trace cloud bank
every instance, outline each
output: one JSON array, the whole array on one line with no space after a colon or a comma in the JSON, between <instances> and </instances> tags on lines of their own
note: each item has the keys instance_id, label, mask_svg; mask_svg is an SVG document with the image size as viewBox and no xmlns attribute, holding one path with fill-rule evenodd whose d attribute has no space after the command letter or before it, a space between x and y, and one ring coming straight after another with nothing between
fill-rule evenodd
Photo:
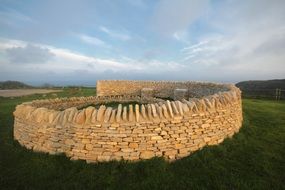
<instances>
[{"instance_id":1,"label":"cloud bank","mask_svg":"<svg viewBox=\"0 0 285 190\"><path fill-rule=\"evenodd\" d=\"M29 44L28 44L24 47L14 47L6 49L6 54L8 57L10 63L23 64L29 64L27 63L34 64L40 64L45 63L51 59L52 59L53 55L49 50L49 49Z\"/></svg>"},{"instance_id":2,"label":"cloud bank","mask_svg":"<svg viewBox=\"0 0 285 190\"><path fill-rule=\"evenodd\" d=\"M55 1L50 1L35 1L31 3L25 3L18 1L5 1L0 9L0 80L20 80L40 84L46 82L69 84L94 84L96 79L135 79L158 80L200 80L228 82L235 82L246 80L284 78L285 74L285 0L253 0L249 1L229 0L216 1L212 0L181 0L173 1L169 0L151 1L142 0L113 2L107 1Z\"/></svg>"}]
</instances>

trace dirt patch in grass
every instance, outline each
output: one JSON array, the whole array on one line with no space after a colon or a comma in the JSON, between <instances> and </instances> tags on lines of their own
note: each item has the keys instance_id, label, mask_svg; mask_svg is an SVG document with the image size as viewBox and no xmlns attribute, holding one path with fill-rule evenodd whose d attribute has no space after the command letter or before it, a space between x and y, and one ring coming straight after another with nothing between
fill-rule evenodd
<instances>
[{"instance_id":1,"label":"dirt patch in grass","mask_svg":"<svg viewBox=\"0 0 285 190\"><path fill-rule=\"evenodd\" d=\"M57 92L61 92L62 90L43 89L10 89L12 90L8 89L10 90L0 90L0 96L3 97L17 97L29 95L36 94L43 94Z\"/></svg>"}]
</instances>

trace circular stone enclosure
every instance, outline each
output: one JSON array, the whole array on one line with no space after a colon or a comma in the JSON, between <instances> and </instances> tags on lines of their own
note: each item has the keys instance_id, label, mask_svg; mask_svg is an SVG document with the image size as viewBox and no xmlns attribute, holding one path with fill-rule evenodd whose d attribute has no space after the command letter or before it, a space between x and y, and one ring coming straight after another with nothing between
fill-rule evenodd
<instances>
[{"instance_id":1,"label":"circular stone enclosure","mask_svg":"<svg viewBox=\"0 0 285 190\"><path fill-rule=\"evenodd\" d=\"M225 138L230 137L239 130L242 125L242 116L241 93L239 89L233 85L195 82L167 82L137 81L97 81L97 96L87 97L79 97L36 100L18 105L14 113L15 120L14 125L14 138L22 145L29 149L52 154L62 153L74 160L80 159L92 162L115 160L135 160L148 159L156 156L163 157L168 160L175 160L189 155L207 145L215 145L221 143ZM115 107L104 106L112 102L122 103ZM138 102L138 104L126 104L129 102ZM98 108L90 105L100 105Z\"/></svg>"}]
</instances>

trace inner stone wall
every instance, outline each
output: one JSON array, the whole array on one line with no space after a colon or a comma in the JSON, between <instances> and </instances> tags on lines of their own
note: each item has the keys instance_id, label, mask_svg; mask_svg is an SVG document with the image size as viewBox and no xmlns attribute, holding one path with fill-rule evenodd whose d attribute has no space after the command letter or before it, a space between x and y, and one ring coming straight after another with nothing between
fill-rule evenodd
<instances>
[{"instance_id":1,"label":"inner stone wall","mask_svg":"<svg viewBox=\"0 0 285 190\"><path fill-rule=\"evenodd\" d=\"M138 96L87 97L38 100L27 102L17 106L14 115L15 119L14 126L14 137L19 143L27 148L35 151L46 152L52 154L62 153L74 160L80 159L92 162L115 160L134 160L147 159L156 156L161 156L168 160L174 160L184 157L201 148L207 145L214 145L222 142L225 138L230 137L239 130L242 124L242 118L241 95L239 89L232 85L225 85L220 88L226 90L206 96L202 98L192 98L187 100L173 101L154 101L140 105L136 105L122 106L121 104L116 108L107 107L102 105L97 109L94 107L88 107L81 110L80 106L96 103L102 103L114 100L119 102L140 100Z\"/></svg>"},{"instance_id":2,"label":"inner stone wall","mask_svg":"<svg viewBox=\"0 0 285 190\"><path fill-rule=\"evenodd\" d=\"M156 97L169 98L173 98L175 89L188 89L188 97L196 97L196 98L209 95L228 90L225 85L217 84L213 83L197 82L189 81L183 82L161 81L140 81L118 80L99 80L96 84L97 96L121 95L140 95L142 88L150 88L154 90L154 94Z\"/></svg>"}]
</instances>

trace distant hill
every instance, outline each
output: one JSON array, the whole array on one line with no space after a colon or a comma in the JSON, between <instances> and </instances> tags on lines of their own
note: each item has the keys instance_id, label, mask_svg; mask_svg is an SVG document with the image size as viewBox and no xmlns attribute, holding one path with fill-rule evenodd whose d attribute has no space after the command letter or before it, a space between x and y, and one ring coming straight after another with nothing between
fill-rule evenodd
<instances>
[{"instance_id":1,"label":"distant hill","mask_svg":"<svg viewBox=\"0 0 285 190\"><path fill-rule=\"evenodd\" d=\"M259 80L254 81L245 81L237 83L236 86L240 88L242 90L259 90L270 89L274 89L278 88L285 89L285 79L278 79L274 80L267 80L263 81Z\"/></svg>"},{"instance_id":2,"label":"distant hill","mask_svg":"<svg viewBox=\"0 0 285 190\"><path fill-rule=\"evenodd\" d=\"M260 81L262 80L250 81L245 81L237 83L236 86L240 88L244 97L258 97L275 98L276 96L276 89L282 89L281 98L282 99L284 99L285 97L285 79L278 79L274 80L268 80Z\"/></svg>"},{"instance_id":3,"label":"distant hill","mask_svg":"<svg viewBox=\"0 0 285 190\"><path fill-rule=\"evenodd\" d=\"M22 89L33 88L33 87L24 83L17 81L5 81L1 82L0 80L0 89Z\"/></svg>"}]
</instances>

